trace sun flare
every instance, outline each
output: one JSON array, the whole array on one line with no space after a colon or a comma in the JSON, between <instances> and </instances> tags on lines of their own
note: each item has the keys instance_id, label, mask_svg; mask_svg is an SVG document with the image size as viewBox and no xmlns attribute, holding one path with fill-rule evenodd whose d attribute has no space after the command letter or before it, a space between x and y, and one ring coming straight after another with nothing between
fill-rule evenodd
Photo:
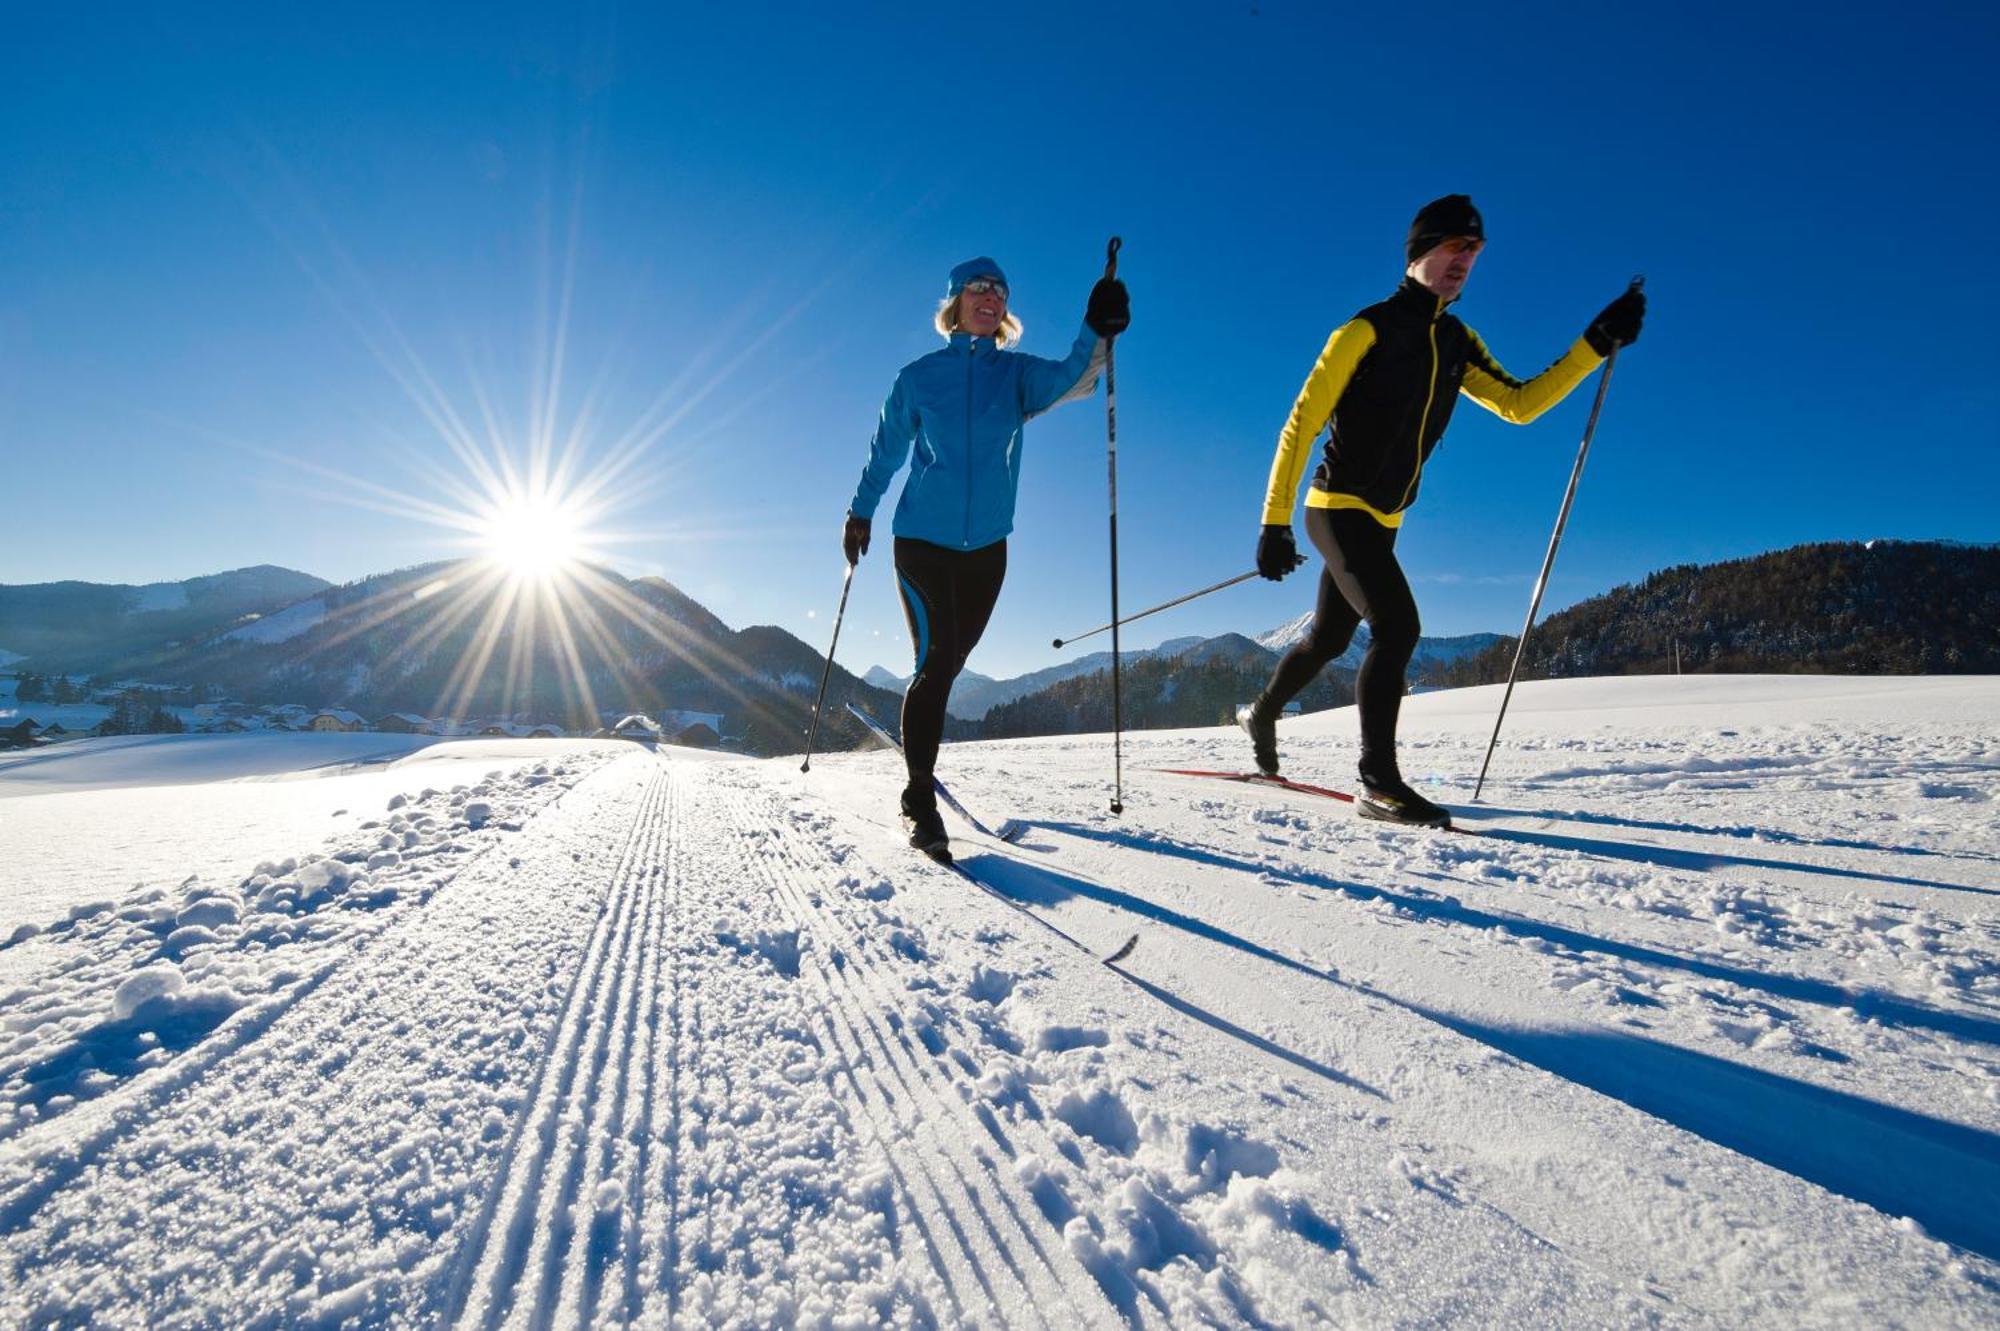
<instances>
[{"instance_id":1,"label":"sun flare","mask_svg":"<svg viewBox=\"0 0 2000 1331\"><path fill-rule=\"evenodd\" d=\"M523 580L543 580L555 576L583 558L588 543L582 514L560 497L543 494L511 494L497 501L484 517L479 539L487 558L513 576Z\"/></svg>"}]
</instances>

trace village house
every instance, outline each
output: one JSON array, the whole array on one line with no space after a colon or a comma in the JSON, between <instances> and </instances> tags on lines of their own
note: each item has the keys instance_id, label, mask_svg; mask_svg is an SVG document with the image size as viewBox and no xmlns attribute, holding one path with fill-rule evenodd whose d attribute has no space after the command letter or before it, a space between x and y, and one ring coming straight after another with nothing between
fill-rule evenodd
<instances>
[{"instance_id":1,"label":"village house","mask_svg":"<svg viewBox=\"0 0 2000 1331\"><path fill-rule=\"evenodd\" d=\"M326 709L312 715L306 728L314 732L330 732L351 733L363 731L366 727L365 719L354 712L342 709Z\"/></svg>"},{"instance_id":2,"label":"village house","mask_svg":"<svg viewBox=\"0 0 2000 1331\"><path fill-rule=\"evenodd\" d=\"M391 713L382 717L375 722L374 729L382 733L415 734L435 734L436 730L430 719L419 715L407 713Z\"/></svg>"},{"instance_id":3,"label":"village house","mask_svg":"<svg viewBox=\"0 0 2000 1331\"><path fill-rule=\"evenodd\" d=\"M260 713L264 728L285 731L309 730L314 714L312 710L298 704L285 704L272 708L265 709Z\"/></svg>"},{"instance_id":4,"label":"village house","mask_svg":"<svg viewBox=\"0 0 2000 1331\"><path fill-rule=\"evenodd\" d=\"M663 738L661 727L650 718L642 714L627 714L605 732L610 737L621 738L644 742L657 743Z\"/></svg>"},{"instance_id":5,"label":"village house","mask_svg":"<svg viewBox=\"0 0 2000 1331\"><path fill-rule=\"evenodd\" d=\"M680 709L670 709L659 712L657 719L664 734L677 739L692 728L705 727L710 733L719 736L723 729L723 715L719 714Z\"/></svg>"}]
</instances>

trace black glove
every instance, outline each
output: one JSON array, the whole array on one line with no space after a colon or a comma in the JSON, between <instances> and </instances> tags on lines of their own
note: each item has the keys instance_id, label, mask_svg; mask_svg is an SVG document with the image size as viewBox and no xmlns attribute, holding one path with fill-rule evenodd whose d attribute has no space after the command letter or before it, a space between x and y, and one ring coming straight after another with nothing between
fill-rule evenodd
<instances>
[{"instance_id":1,"label":"black glove","mask_svg":"<svg viewBox=\"0 0 2000 1331\"><path fill-rule=\"evenodd\" d=\"M1601 311L1586 331L1585 338L1600 356L1608 356L1615 347L1629 345L1638 339L1647 303L1643 291L1634 285Z\"/></svg>"},{"instance_id":2,"label":"black glove","mask_svg":"<svg viewBox=\"0 0 2000 1331\"><path fill-rule=\"evenodd\" d=\"M851 565L857 564L859 559L869 548L872 526L871 520L850 515L846 519L843 535L843 548L847 562Z\"/></svg>"},{"instance_id":3,"label":"black glove","mask_svg":"<svg viewBox=\"0 0 2000 1331\"><path fill-rule=\"evenodd\" d=\"M1292 529L1289 524L1268 524L1263 527L1258 543L1256 557L1257 572L1264 578L1275 581L1280 580L1296 568L1300 562Z\"/></svg>"},{"instance_id":4,"label":"black glove","mask_svg":"<svg viewBox=\"0 0 2000 1331\"><path fill-rule=\"evenodd\" d=\"M1130 322L1129 297L1125 285L1116 278L1107 277L1099 280L1090 293L1084 321L1099 337L1110 339L1125 331Z\"/></svg>"}]
</instances>

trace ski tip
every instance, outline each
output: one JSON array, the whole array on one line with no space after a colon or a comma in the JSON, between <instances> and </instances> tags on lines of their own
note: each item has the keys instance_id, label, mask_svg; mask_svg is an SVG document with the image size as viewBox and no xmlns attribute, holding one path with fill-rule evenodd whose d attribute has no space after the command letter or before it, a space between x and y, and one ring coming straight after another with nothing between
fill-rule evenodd
<instances>
[{"instance_id":1,"label":"ski tip","mask_svg":"<svg viewBox=\"0 0 2000 1331\"><path fill-rule=\"evenodd\" d=\"M1138 936L1135 932L1117 949L1103 960L1105 965L1113 965L1127 958L1134 950L1138 941Z\"/></svg>"}]
</instances>

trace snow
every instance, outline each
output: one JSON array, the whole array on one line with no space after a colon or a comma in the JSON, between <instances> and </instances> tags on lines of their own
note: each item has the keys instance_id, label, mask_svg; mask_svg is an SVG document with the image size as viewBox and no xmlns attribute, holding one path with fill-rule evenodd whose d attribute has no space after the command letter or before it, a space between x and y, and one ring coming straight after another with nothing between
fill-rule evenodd
<instances>
[{"instance_id":1,"label":"snow","mask_svg":"<svg viewBox=\"0 0 2000 1331\"><path fill-rule=\"evenodd\" d=\"M1254 641L1271 651L1282 653L1304 638L1316 618L1317 611L1307 611L1282 625L1255 636Z\"/></svg>"},{"instance_id":2,"label":"snow","mask_svg":"<svg viewBox=\"0 0 2000 1331\"><path fill-rule=\"evenodd\" d=\"M580 752L625 752L622 742L445 740L411 735L272 732L231 735L128 736L70 741L47 749L0 754L0 938L76 905L195 876L218 877L243 864L278 859L368 821L388 800L465 782L468 774ZM0 949L0 989L19 960Z\"/></svg>"},{"instance_id":3,"label":"snow","mask_svg":"<svg viewBox=\"0 0 2000 1331\"><path fill-rule=\"evenodd\" d=\"M320 624L326 618L327 608L325 595L316 595L240 626L223 635L226 639L267 644L286 642L303 634Z\"/></svg>"},{"instance_id":4,"label":"snow","mask_svg":"<svg viewBox=\"0 0 2000 1331\"><path fill-rule=\"evenodd\" d=\"M0 726L8 726L24 718L32 719L44 727L59 724L67 730L79 732L92 728L110 716L113 710L109 705L96 703L53 704L46 702L21 703L17 695L20 680L11 676L0 676Z\"/></svg>"},{"instance_id":5,"label":"snow","mask_svg":"<svg viewBox=\"0 0 2000 1331\"><path fill-rule=\"evenodd\" d=\"M1030 824L1018 846L953 831L962 862L997 898L901 846L893 753L764 761L589 741L453 743L383 735L195 736L61 745L0 770L0 1323L899 1325L1992 1326L2000 1316L2000 824L2000 680L1690 677L1534 683L1517 688L1482 804L1469 800L1499 689L1430 693L1405 702L1403 764L1474 836L1383 827L1330 800L1162 774L1163 766L1242 766L1244 739L1226 728L1125 736L1123 817L1111 817L1107 736L946 746L940 771L972 810ZM1356 722L1345 709L1279 723L1285 768L1300 779L1349 784ZM1138 948L1114 969L1093 960L1137 930Z\"/></svg>"}]
</instances>

